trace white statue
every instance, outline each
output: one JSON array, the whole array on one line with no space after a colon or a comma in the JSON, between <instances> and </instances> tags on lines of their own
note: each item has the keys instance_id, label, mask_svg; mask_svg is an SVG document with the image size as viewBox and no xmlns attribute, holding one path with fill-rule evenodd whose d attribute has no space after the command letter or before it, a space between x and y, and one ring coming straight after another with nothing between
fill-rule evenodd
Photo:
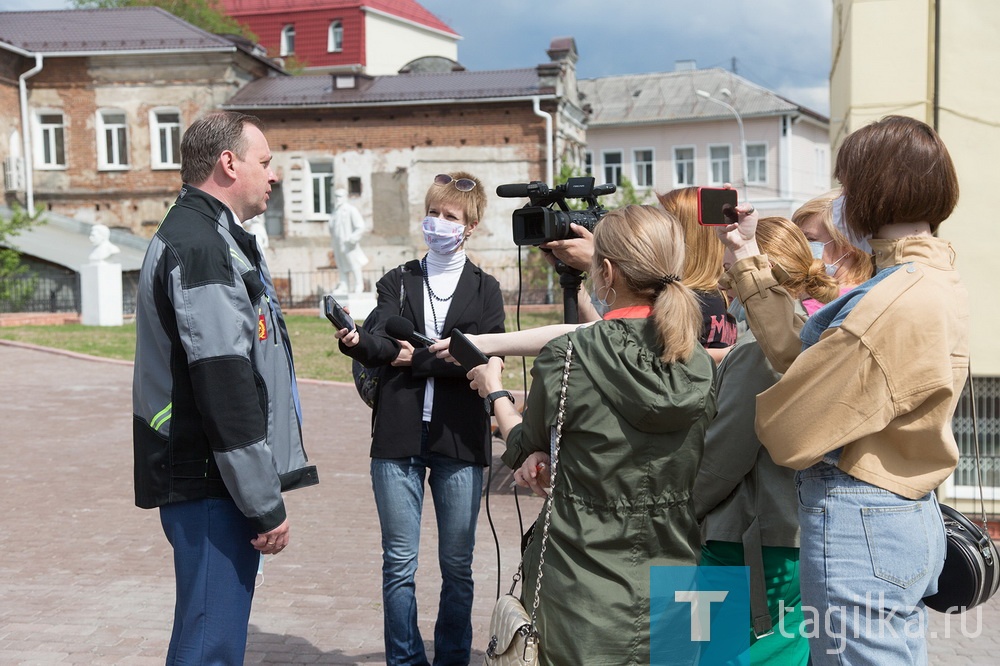
<instances>
[{"instance_id":1,"label":"white statue","mask_svg":"<svg viewBox=\"0 0 1000 666\"><path fill-rule=\"evenodd\" d=\"M348 292L357 293L364 290L361 268L368 263L368 259L360 246L360 241L365 231L365 224L360 212L346 201L347 193L345 189L337 189L334 193L333 203L334 207L329 223L334 255L339 275L339 281L333 292L338 293Z\"/></svg>"},{"instance_id":2,"label":"white statue","mask_svg":"<svg viewBox=\"0 0 1000 666\"><path fill-rule=\"evenodd\" d=\"M266 228L264 214L262 213L243 222L242 225L245 230L254 236L258 245L261 255L264 255L269 245L269 239Z\"/></svg>"},{"instance_id":3,"label":"white statue","mask_svg":"<svg viewBox=\"0 0 1000 666\"><path fill-rule=\"evenodd\" d=\"M113 255L120 252L120 248L110 242L110 230L106 225L100 224L94 224L88 239L95 247L89 256L90 262L97 263L103 262Z\"/></svg>"}]
</instances>

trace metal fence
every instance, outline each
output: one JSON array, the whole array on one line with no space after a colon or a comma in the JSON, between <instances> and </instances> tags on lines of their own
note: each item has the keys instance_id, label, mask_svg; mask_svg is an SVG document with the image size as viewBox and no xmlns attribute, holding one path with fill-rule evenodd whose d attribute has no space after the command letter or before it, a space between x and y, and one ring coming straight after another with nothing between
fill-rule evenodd
<instances>
[{"instance_id":1,"label":"metal fence","mask_svg":"<svg viewBox=\"0 0 1000 666\"><path fill-rule=\"evenodd\" d=\"M23 275L0 279L0 312L74 312L79 314L81 309L80 290L80 273L75 273L70 275ZM122 273L122 314L130 316L135 314L135 297L139 284L139 272L134 272Z\"/></svg>"},{"instance_id":2,"label":"metal fence","mask_svg":"<svg viewBox=\"0 0 1000 666\"><path fill-rule=\"evenodd\" d=\"M339 282L339 272L335 269L314 271L290 271L272 273L279 301L284 309L317 307L323 295L332 292ZM499 281L506 305L516 305L519 287L523 304L561 303L562 295L556 275L551 285L546 276L532 280L519 280L519 273L516 266L491 268L487 271ZM367 290L374 291L376 282L392 267L381 267L361 271Z\"/></svg>"},{"instance_id":3,"label":"metal fence","mask_svg":"<svg viewBox=\"0 0 1000 666\"><path fill-rule=\"evenodd\" d=\"M975 397L975 414L977 423L979 450L979 464L987 515L1000 518L1000 377L981 377L974 377ZM961 457L953 476L955 494L964 499L975 499L978 508L979 489L979 479L977 475L972 402L967 384L955 412L953 426Z\"/></svg>"},{"instance_id":4,"label":"metal fence","mask_svg":"<svg viewBox=\"0 0 1000 666\"><path fill-rule=\"evenodd\" d=\"M62 276L49 276L27 275L0 279L0 312L5 313L74 312L80 312L80 274L69 274Z\"/></svg>"}]
</instances>

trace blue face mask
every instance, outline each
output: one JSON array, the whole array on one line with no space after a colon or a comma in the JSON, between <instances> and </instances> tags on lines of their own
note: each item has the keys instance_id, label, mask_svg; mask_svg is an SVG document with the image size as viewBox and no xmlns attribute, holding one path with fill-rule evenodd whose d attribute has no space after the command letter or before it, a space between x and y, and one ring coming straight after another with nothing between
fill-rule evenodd
<instances>
[{"instance_id":1,"label":"blue face mask","mask_svg":"<svg viewBox=\"0 0 1000 666\"><path fill-rule=\"evenodd\" d=\"M824 249L826 244L820 241L810 241L809 244L813 258L822 260L823 258Z\"/></svg>"}]
</instances>

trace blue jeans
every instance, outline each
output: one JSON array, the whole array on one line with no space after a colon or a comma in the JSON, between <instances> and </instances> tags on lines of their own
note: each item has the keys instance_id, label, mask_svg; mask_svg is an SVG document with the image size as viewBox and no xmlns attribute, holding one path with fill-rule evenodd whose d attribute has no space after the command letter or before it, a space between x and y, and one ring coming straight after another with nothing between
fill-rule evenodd
<instances>
[{"instance_id":1,"label":"blue jeans","mask_svg":"<svg viewBox=\"0 0 1000 666\"><path fill-rule=\"evenodd\" d=\"M944 526L934 493L913 501L855 478L824 462L797 473L801 536L800 585L805 621L803 628L810 640L811 663L817 666L828 664L845 665L911 666L927 664L927 611L921 599L936 592L946 550Z\"/></svg>"},{"instance_id":2,"label":"blue jeans","mask_svg":"<svg viewBox=\"0 0 1000 666\"><path fill-rule=\"evenodd\" d=\"M434 634L434 665L468 664L471 657L473 587L472 564L476 528L482 490L483 467L435 453L429 455L398 459L374 458L371 463L371 475L382 535L383 572L384 638L387 665L428 665L418 626L414 579L417 568L425 476L427 476L434 503L438 532L438 552L442 581L437 619Z\"/></svg>"},{"instance_id":3,"label":"blue jeans","mask_svg":"<svg viewBox=\"0 0 1000 666\"><path fill-rule=\"evenodd\" d=\"M249 542L258 535L231 499L203 499L168 504L160 508L161 525L173 549L176 584L176 598L173 627L166 660L167 666L187 664L231 666L244 663L248 625L260 553Z\"/></svg>"}]
</instances>

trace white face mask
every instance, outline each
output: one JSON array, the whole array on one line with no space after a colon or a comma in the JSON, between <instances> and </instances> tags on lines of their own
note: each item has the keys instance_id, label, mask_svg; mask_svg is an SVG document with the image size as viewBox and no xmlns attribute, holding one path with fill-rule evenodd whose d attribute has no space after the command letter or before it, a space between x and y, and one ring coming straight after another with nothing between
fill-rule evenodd
<instances>
[{"instance_id":1,"label":"white face mask","mask_svg":"<svg viewBox=\"0 0 1000 666\"><path fill-rule=\"evenodd\" d=\"M843 210L844 208L844 195L839 195L832 203L833 226L838 230L856 247L870 254L873 250L868 242L872 235L858 236L849 229L844 218Z\"/></svg>"},{"instance_id":2,"label":"white face mask","mask_svg":"<svg viewBox=\"0 0 1000 666\"><path fill-rule=\"evenodd\" d=\"M425 241L429 249L438 254L452 254L460 248L464 240L465 226L444 219L428 216L422 222L422 228Z\"/></svg>"}]
</instances>

